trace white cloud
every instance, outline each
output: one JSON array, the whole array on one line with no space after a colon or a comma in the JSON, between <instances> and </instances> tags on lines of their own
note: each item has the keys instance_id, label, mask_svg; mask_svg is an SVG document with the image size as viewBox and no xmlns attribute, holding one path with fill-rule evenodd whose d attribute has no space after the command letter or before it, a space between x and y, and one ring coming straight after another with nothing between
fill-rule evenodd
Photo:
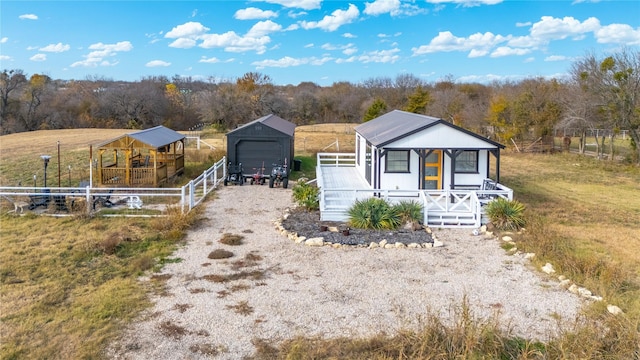
<instances>
[{"instance_id":1,"label":"white cloud","mask_svg":"<svg viewBox=\"0 0 640 360\"><path fill-rule=\"evenodd\" d=\"M370 3L365 3L365 10L362 12L367 15L376 16L387 13L391 16L415 16L415 15L427 13L427 10L413 4L413 1L409 2L402 2L399 0L376 0Z\"/></svg>"},{"instance_id":2,"label":"white cloud","mask_svg":"<svg viewBox=\"0 0 640 360\"><path fill-rule=\"evenodd\" d=\"M70 45L66 44L59 43L57 44L50 44L44 47L39 49L40 51L49 52L54 52L58 53L63 52L70 50Z\"/></svg>"},{"instance_id":3,"label":"white cloud","mask_svg":"<svg viewBox=\"0 0 640 360\"><path fill-rule=\"evenodd\" d=\"M322 2L322 0L255 0L258 1L263 1L268 3L277 4L289 8L300 8L306 10L319 9Z\"/></svg>"},{"instance_id":4,"label":"white cloud","mask_svg":"<svg viewBox=\"0 0 640 360\"><path fill-rule=\"evenodd\" d=\"M206 33L210 29L197 22L189 22L175 27L165 35L165 38L196 38L201 35Z\"/></svg>"},{"instance_id":5,"label":"white cloud","mask_svg":"<svg viewBox=\"0 0 640 360\"><path fill-rule=\"evenodd\" d=\"M253 62L252 65L256 66L259 69L269 67L275 67L282 68L298 66L305 65L310 64L308 65L318 66L333 60L333 58L327 56L319 58L314 57L304 58L296 58L285 56L285 57L275 60L270 59Z\"/></svg>"},{"instance_id":6,"label":"white cloud","mask_svg":"<svg viewBox=\"0 0 640 360\"><path fill-rule=\"evenodd\" d=\"M270 34L270 33L277 32L282 30L282 26L270 20L262 21L257 23L247 32L246 37L258 37Z\"/></svg>"},{"instance_id":7,"label":"white cloud","mask_svg":"<svg viewBox=\"0 0 640 360\"><path fill-rule=\"evenodd\" d=\"M247 36L242 37L231 31L228 32L223 34L208 34L202 36L203 41L199 46L206 49L219 47L224 49L229 52L236 52L255 51L259 54L266 52L266 46L271 40L268 36L252 37Z\"/></svg>"},{"instance_id":8,"label":"white cloud","mask_svg":"<svg viewBox=\"0 0 640 360\"><path fill-rule=\"evenodd\" d=\"M354 46L352 47L348 47L343 50L342 53L346 55L351 55L357 52L359 50Z\"/></svg>"},{"instance_id":9,"label":"white cloud","mask_svg":"<svg viewBox=\"0 0 640 360\"><path fill-rule=\"evenodd\" d=\"M19 19L26 20L37 20L38 18L38 16L34 14L24 14L19 16Z\"/></svg>"},{"instance_id":10,"label":"white cloud","mask_svg":"<svg viewBox=\"0 0 640 360\"><path fill-rule=\"evenodd\" d=\"M0 39L0 43L7 43L8 41L8 37L3 37Z\"/></svg>"},{"instance_id":11,"label":"white cloud","mask_svg":"<svg viewBox=\"0 0 640 360\"><path fill-rule=\"evenodd\" d=\"M548 16L543 16L539 22L533 24L530 31L530 34L533 38L547 41L563 39L570 37L579 39L584 36L584 33L595 31L600 28L600 21L592 16L583 22L581 22L572 17L564 17L563 19L555 18Z\"/></svg>"},{"instance_id":12,"label":"white cloud","mask_svg":"<svg viewBox=\"0 0 640 360\"><path fill-rule=\"evenodd\" d=\"M203 63L229 63L234 61L234 59L232 58L224 61L219 59L215 57L209 58L207 58L203 56L198 62Z\"/></svg>"},{"instance_id":13,"label":"white cloud","mask_svg":"<svg viewBox=\"0 0 640 360\"><path fill-rule=\"evenodd\" d=\"M524 62L525 63L530 63L535 61L535 58L533 57L529 57L525 59Z\"/></svg>"},{"instance_id":14,"label":"white cloud","mask_svg":"<svg viewBox=\"0 0 640 360\"><path fill-rule=\"evenodd\" d=\"M0 53L0 60L6 61L11 60L11 57L6 55L1 55Z\"/></svg>"},{"instance_id":15,"label":"white cloud","mask_svg":"<svg viewBox=\"0 0 640 360\"><path fill-rule=\"evenodd\" d=\"M342 36L346 38L357 38L357 36L353 34L349 33L344 33Z\"/></svg>"},{"instance_id":16,"label":"white cloud","mask_svg":"<svg viewBox=\"0 0 640 360\"><path fill-rule=\"evenodd\" d=\"M418 55L439 52L464 51L472 51L471 55L478 56L478 54L485 53L498 44L508 41L511 37L505 37L501 35L495 35L490 32L473 34L467 38L454 36L450 31L441 32L430 41L429 45L423 45L417 48L412 48L413 54Z\"/></svg>"},{"instance_id":17,"label":"white cloud","mask_svg":"<svg viewBox=\"0 0 640 360\"><path fill-rule=\"evenodd\" d=\"M302 58L298 59L287 56L276 60L269 59L253 62L252 64L259 68L272 67L284 68L288 67L304 65L309 63L309 58Z\"/></svg>"},{"instance_id":18,"label":"white cloud","mask_svg":"<svg viewBox=\"0 0 640 360\"><path fill-rule=\"evenodd\" d=\"M529 22L516 22L516 27L526 27L531 25L533 23Z\"/></svg>"},{"instance_id":19,"label":"white cloud","mask_svg":"<svg viewBox=\"0 0 640 360\"><path fill-rule=\"evenodd\" d=\"M46 54L35 54L37 55L33 55L30 59L31 61L42 62L47 60L47 58Z\"/></svg>"},{"instance_id":20,"label":"white cloud","mask_svg":"<svg viewBox=\"0 0 640 360\"><path fill-rule=\"evenodd\" d=\"M278 16L276 12L268 10L262 10L258 8L252 7L247 8L238 10L234 15L234 18L241 20L265 19L276 17Z\"/></svg>"},{"instance_id":21,"label":"white cloud","mask_svg":"<svg viewBox=\"0 0 640 360\"><path fill-rule=\"evenodd\" d=\"M359 56L353 57L353 61L358 61L364 63L394 63L401 58L397 53L401 51L396 48L388 50L381 50L369 52Z\"/></svg>"},{"instance_id":22,"label":"white cloud","mask_svg":"<svg viewBox=\"0 0 640 360\"><path fill-rule=\"evenodd\" d=\"M549 62L562 61L571 60L571 58L564 56L557 55L553 55L545 58L544 61Z\"/></svg>"},{"instance_id":23,"label":"white cloud","mask_svg":"<svg viewBox=\"0 0 640 360\"><path fill-rule=\"evenodd\" d=\"M70 67L80 67L78 66L86 67L109 66L113 66L118 64L118 62L109 62L104 58L116 56L120 52L127 52L133 49L132 44L128 41L123 41L113 44L108 44L98 43L90 45L89 49L93 51L84 56L85 60L74 62Z\"/></svg>"},{"instance_id":24,"label":"white cloud","mask_svg":"<svg viewBox=\"0 0 640 360\"><path fill-rule=\"evenodd\" d=\"M525 55L531 52L531 50L530 49L520 48L513 48L505 46L502 46L497 48L491 53L490 57L494 58L499 57L510 56L514 55L519 56Z\"/></svg>"},{"instance_id":25,"label":"white cloud","mask_svg":"<svg viewBox=\"0 0 640 360\"><path fill-rule=\"evenodd\" d=\"M630 26L626 24L613 24L604 26L594 32L598 43L612 43L628 45L640 45L640 28L634 29Z\"/></svg>"},{"instance_id":26,"label":"white cloud","mask_svg":"<svg viewBox=\"0 0 640 360\"><path fill-rule=\"evenodd\" d=\"M299 17L306 16L308 13L304 11L300 11L296 12L292 11L289 11L287 14L287 16L294 19Z\"/></svg>"},{"instance_id":27,"label":"white cloud","mask_svg":"<svg viewBox=\"0 0 640 360\"><path fill-rule=\"evenodd\" d=\"M485 5L493 5L501 3L504 0L426 0L426 2L434 4L445 4L450 3L460 5L464 7L469 7Z\"/></svg>"},{"instance_id":28,"label":"white cloud","mask_svg":"<svg viewBox=\"0 0 640 360\"><path fill-rule=\"evenodd\" d=\"M365 3L365 9L363 12L364 14L376 16L381 14L397 12L400 7L400 0L376 0L371 3Z\"/></svg>"},{"instance_id":29,"label":"white cloud","mask_svg":"<svg viewBox=\"0 0 640 360\"><path fill-rule=\"evenodd\" d=\"M304 48L313 48L315 45L313 43L309 43L309 44L304 45Z\"/></svg>"},{"instance_id":30,"label":"white cloud","mask_svg":"<svg viewBox=\"0 0 640 360\"><path fill-rule=\"evenodd\" d=\"M207 34L210 29L197 22L189 22L175 27L165 35L165 38L177 38L168 46L176 48L190 48L197 46L207 49L214 48L224 48L225 51L234 52L255 51L260 54L266 52L266 45L272 41L267 34L278 31L282 31L282 27L278 24L270 20L257 22L244 36L239 35L232 30L222 34Z\"/></svg>"},{"instance_id":31,"label":"white cloud","mask_svg":"<svg viewBox=\"0 0 640 360\"><path fill-rule=\"evenodd\" d=\"M196 40L188 38L179 38L169 44L169 47L186 49L194 47L196 44Z\"/></svg>"},{"instance_id":32,"label":"white cloud","mask_svg":"<svg viewBox=\"0 0 640 360\"><path fill-rule=\"evenodd\" d=\"M313 21L309 22L305 21L299 22L303 29L310 29L319 28L326 31L333 31L337 30L341 26L350 23L357 19L360 13L357 7L353 4L349 4L349 8L347 10L343 10L339 9L334 11L331 15L327 15L320 21Z\"/></svg>"},{"instance_id":33,"label":"white cloud","mask_svg":"<svg viewBox=\"0 0 640 360\"><path fill-rule=\"evenodd\" d=\"M148 62L144 65L147 67L167 67L171 65L171 63L160 60L153 60Z\"/></svg>"}]
</instances>

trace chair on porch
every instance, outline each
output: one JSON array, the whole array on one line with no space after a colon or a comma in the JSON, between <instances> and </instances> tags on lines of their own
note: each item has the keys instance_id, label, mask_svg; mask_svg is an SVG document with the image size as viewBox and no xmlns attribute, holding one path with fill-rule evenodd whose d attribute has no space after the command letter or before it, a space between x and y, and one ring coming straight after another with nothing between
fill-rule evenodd
<instances>
[{"instance_id":1,"label":"chair on porch","mask_svg":"<svg viewBox=\"0 0 640 360\"><path fill-rule=\"evenodd\" d=\"M487 203L497 197L497 195L495 194L488 194L483 191L490 191L497 190L497 183L491 179L484 179L481 187L480 192L478 195L478 198L483 205Z\"/></svg>"}]
</instances>

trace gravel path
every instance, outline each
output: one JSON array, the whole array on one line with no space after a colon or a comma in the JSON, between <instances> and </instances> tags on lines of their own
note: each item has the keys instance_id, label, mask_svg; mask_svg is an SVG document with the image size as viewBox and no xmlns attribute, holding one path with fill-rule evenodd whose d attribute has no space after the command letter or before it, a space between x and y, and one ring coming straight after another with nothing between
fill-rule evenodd
<instances>
[{"instance_id":1,"label":"gravel path","mask_svg":"<svg viewBox=\"0 0 640 360\"><path fill-rule=\"evenodd\" d=\"M413 249L386 249L311 247L295 243L276 231L273 224L291 204L291 190L261 186L230 186L220 188L212 200L205 204L205 222L189 232L186 245L174 254L183 261L166 265L162 273L167 279L165 292L151 298L155 305L141 316L108 350L108 357L115 359L187 359L210 358L217 353L216 359L239 359L254 352L253 339L268 339L270 343L296 336L366 336L379 332L391 333L400 328L415 328L427 312L440 315L443 320L450 321L466 294L474 316L487 318L499 312L501 323L508 324L516 335L545 340L556 331L556 316L572 320L583 303L578 297L560 288L556 280L547 278L529 268L527 260L520 256L508 256L496 240L471 235L469 229L434 229L434 233L445 247ZM238 246L223 245L217 241L226 233L244 235L244 243ZM208 259L208 255L217 248L233 252L233 257L221 260Z\"/></svg>"}]
</instances>

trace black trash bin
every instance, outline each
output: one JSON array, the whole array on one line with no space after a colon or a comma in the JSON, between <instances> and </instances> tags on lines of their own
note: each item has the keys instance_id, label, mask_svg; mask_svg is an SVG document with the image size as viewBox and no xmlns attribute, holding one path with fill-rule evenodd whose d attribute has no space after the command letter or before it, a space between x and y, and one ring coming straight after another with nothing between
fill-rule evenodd
<instances>
[{"instance_id":1,"label":"black trash bin","mask_svg":"<svg viewBox=\"0 0 640 360\"><path fill-rule=\"evenodd\" d=\"M297 159L294 159L293 162L293 171L300 171L301 167L301 160Z\"/></svg>"}]
</instances>

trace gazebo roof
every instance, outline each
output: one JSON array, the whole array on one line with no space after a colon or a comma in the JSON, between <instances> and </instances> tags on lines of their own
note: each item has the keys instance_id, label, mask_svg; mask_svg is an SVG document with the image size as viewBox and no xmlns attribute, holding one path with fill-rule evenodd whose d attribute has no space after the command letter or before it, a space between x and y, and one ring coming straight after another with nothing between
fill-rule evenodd
<instances>
[{"instance_id":1,"label":"gazebo roof","mask_svg":"<svg viewBox=\"0 0 640 360\"><path fill-rule=\"evenodd\" d=\"M151 128L132 133L126 134L114 139L98 144L97 147L102 148L128 148L132 147L139 148L148 148L157 149L181 140L185 138L185 136L171 129L161 126Z\"/></svg>"}]
</instances>

